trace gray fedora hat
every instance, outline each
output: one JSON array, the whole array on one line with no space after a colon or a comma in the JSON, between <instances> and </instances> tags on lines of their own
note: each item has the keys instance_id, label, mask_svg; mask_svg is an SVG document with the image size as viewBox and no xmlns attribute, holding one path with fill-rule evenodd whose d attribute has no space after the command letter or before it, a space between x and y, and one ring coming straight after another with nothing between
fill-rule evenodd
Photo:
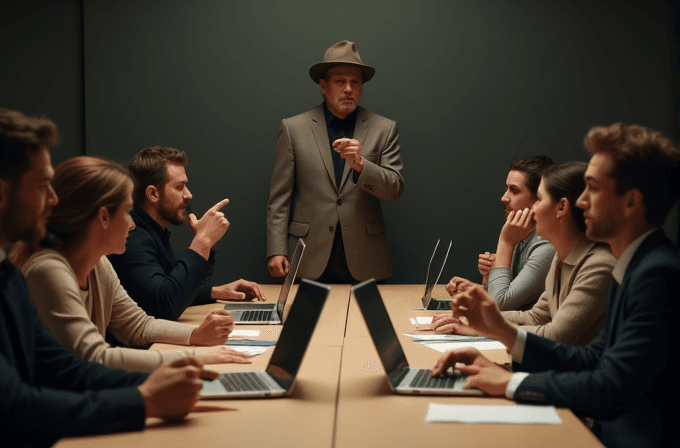
<instances>
[{"instance_id":1,"label":"gray fedora hat","mask_svg":"<svg viewBox=\"0 0 680 448\"><path fill-rule=\"evenodd\" d=\"M363 64L360 57L354 42L344 40L333 45L326 52L323 61L312 66L309 71L310 77L317 83L329 68L333 66L344 64L357 65L361 70L364 83L369 81L375 75L375 69L369 66Z\"/></svg>"}]
</instances>

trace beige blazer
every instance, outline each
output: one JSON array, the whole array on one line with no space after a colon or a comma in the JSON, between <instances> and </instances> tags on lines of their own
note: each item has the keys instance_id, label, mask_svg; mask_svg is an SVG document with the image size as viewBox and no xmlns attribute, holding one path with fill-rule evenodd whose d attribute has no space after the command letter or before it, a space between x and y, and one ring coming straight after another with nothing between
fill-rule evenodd
<instances>
[{"instance_id":1,"label":"beige blazer","mask_svg":"<svg viewBox=\"0 0 680 448\"><path fill-rule=\"evenodd\" d=\"M598 335L604 326L608 292L612 279L612 271L616 261L607 244L585 241L578 244L562 262L556 253L546 279L546 289L532 308L526 311L502 311L503 318L528 331L555 341L575 345L586 345Z\"/></svg>"},{"instance_id":2,"label":"beige blazer","mask_svg":"<svg viewBox=\"0 0 680 448\"><path fill-rule=\"evenodd\" d=\"M364 162L364 168L355 185L350 164L346 162L340 186L336 185L330 146L322 105L309 111L282 121L272 172L267 217L267 257L291 253L297 238L302 238L307 246L297 276L316 280L323 272L330 256L336 224L340 223L349 270L353 277L361 281L371 278L384 279L391 275L384 223L379 200L394 201L401 196L404 186L398 134L395 122L358 107L354 138L359 141Z\"/></svg>"}]
</instances>

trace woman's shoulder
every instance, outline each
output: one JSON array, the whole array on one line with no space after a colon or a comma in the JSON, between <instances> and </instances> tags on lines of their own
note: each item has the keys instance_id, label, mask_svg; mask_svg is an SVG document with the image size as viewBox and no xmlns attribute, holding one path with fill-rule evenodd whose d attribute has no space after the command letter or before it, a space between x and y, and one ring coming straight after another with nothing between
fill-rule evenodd
<instances>
[{"instance_id":1,"label":"woman's shoulder","mask_svg":"<svg viewBox=\"0 0 680 448\"><path fill-rule=\"evenodd\" d=\"M600 242L596 242L598 243L594 243L588 253L588 258L590 263L605 264L613 268L616 263L616 259L612 253L610 248L608 244Z\"/></svg>"},{"instance_id":2,"label":"woman's shoulder","mask_svg":"<svg viewBox=\"0 0 680 448\"><path fill-rule=\"evenodd\" d=\"M26 276L34 272L41 271L48 271L53 270L60 271L67 270L72 272L70 265L65 257L58 252L52 249L42 249L29 257L22 269L23 274Z\"/></svg>"}]
</instances>

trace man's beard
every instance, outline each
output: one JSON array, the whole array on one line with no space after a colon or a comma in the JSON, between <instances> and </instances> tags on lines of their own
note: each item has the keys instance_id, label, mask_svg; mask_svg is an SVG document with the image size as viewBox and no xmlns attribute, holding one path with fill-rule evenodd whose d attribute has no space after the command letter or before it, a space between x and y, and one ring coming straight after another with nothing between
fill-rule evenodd
<instances>
[{"instance_id":1,"label":"man's beard","mask_svg":"<svg viewBox=\"0 0 680 448\"><path fill-rule=\"evenodd\" d=\"M29 223L21 221L21 217L24 216L25 207L18 203L14 196L10 194L9 202L6 210L0 222L0 227L7 236L10 242L24 241L36 243L43 239L47 233L41 215L35 222Z\"/></svg>"},{"instance_id":2,"label":"man's beard","mask_svg":"<svg viewBox=\"0 0 680 448\"><path fill-rule=\"evenodd\" d=\"M172 224L177 226L181 226L185 222L186 218L186 209L175 208L171 208L169 205L165 204L161 200L161 205L159 209L159 213L162 218Z\"/></svg>"}]
</instances>

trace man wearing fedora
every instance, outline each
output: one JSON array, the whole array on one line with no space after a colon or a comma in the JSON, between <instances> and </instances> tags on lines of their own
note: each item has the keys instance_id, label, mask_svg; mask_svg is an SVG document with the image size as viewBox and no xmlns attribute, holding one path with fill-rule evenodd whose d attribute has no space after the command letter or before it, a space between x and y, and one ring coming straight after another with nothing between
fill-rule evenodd
<instances>
[{"instance_id":1,"label":"man wearing fedora","mask_svg":"<svg viewBox=\"0 0 680 448\"><path fill-rule=\"evenodd\" d=\"M342 41L332 46L326 51L323 62L311 66L309 76L318 84L325 101L314 109L282 121L272 172L267 218L267 245L268 271L275 277L285 276L289 269L288 255L298 238L302 238L307 246L297 276L329 283L351 283L372 278L383 280L391 275L384 223L379 200L394 201L401 196L404 187L398 132L395 122L370 112L358 106L364 84L374 76L376 70L363 64L354 42Z\"/></svg>"}]
</instances>

